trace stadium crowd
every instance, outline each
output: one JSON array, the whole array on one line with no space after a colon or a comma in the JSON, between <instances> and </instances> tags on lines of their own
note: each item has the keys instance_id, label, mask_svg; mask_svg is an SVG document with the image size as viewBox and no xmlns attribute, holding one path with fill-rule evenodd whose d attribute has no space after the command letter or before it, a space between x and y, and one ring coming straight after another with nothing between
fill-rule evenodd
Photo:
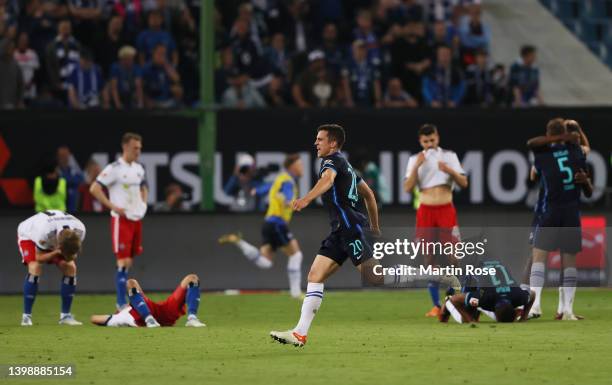
<instances>
[{"instance_id":1,"label":"stadium crowd","mask_svg":"<svg viewBox=\"0 0 612 385\"><path fill-rule=\"evenodd\" d=\"M542 104L539 89L539 70L535 64L536 48L529 46L522 47L520 58L509 66L491 63L489 56L491 41L490 27L483 21L480 0L215 0L215 42L218 56L215 74L216 103L229 108L252 108L270 106L326 107L455 107L461 105L492 106L525 106ZM193 107L199 104L199 0L0 0L0 108L109 108L116 109Z\"/></svg>"}]
</instances>

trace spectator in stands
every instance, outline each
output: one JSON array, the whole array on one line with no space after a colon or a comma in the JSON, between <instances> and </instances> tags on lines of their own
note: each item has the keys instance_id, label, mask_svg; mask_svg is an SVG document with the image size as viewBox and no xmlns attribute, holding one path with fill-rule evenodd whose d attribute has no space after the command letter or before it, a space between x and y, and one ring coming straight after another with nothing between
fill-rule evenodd
<instances>
[{"instance_id":1,"label":"spectator in stands","mask_svg":"<svg viewBox=\"0 0 612 385\"><path fill-rule=\"evenodd\" d=\"M271 39L270 46L265 48L265 57L273 72L283 74L286 76L288 72L289 60L289 54L285 46L285 38L283 34L279 33L273 35Z\"/></svg>"},{"instance_id":2,"label":"spectator in stands","mask_svg":"<svg viewBox=\"0 0 612 385\"><path fill-rule=\"evenodd\" d=\"M18 8L17 1L5 0L0 0L0 38L5 37L10 39L14 39L17 33L17 20L19 11Z\"/></svg>"},{"instance_id":3,"label":"spectator in stands","mask_svg":"<svg viewBox=\"0 0 612 385\"><path fill-rule=\"evenodd\" d=\"M102 17L103 0L66 0L69 14L74 24L75 35L79 37L80 42L85 46L91 47L94 42L95 35Z\"/></svg>"},{"instance_id":4,"label":"spectator in stands","mask_svg":"<svg viewBox=\"0 0 612 385\"><path fill-rule=\"evenodd\" d=\"M438 46L442 45L446 45L452 48L453 58L459 58L460 54L460 41L459 36L452 25L449 25L446 21L438 20L433 23L428 44L431 51L434 56Z\"/></svg>"},{"instance_id":5,"label":"spectator in stands","mask_svg":"<svg viewBox=\"0 0 612 385\"><path fill-rule=\"evenodd\" d=\"M137 36L141 29L143 16L144 14L142 0L115 0L112 6L112 13L121 17L124 26L123 31L126 41L132 42Z\"/></svg>"},{"instance_id":6,"label":"spectator in stands","mask_svg":"<svg viewBox=\"0 0 612 385\"><path fill-rule=\"evenodd\" d=\"M20 32L17 42L17 48L15 51L13 56L20 68L23 76L24 90L24 100L26 105L29 105L37 96L37 90L35 80L35 75L40 66L39 58L36 52L29 47L29 39L26 32Z\"/></svg>"},{"instance_id":7,"label":"spectator in stands","mask_svg":"<svg viewBox=\"0 0 612 385\"><path fill-rule=\"evenodd\" d=\"M251 36L248 29L248 24L242 20L237 20L234 24L234 28L235 34L232 41L232 47L236 64L236 65L240 70L249 74L253 78L258 78L261 74L261 54Z\"/></svg>"},{"instance_id":8,"label":"spectator in stands","mask_svg":"<svg viewBox=\"0 0 612 385\"><path fill-rule=\"evenodd\" d=\"M136 51L132 46L123 46L118 53L118 62L112 63L110 74L110 90L112 103L116 109L127 109L142 108L144 104L144 100L141 68L135 63Z\"/></svg>"},{"instance_id":9,"label":"spectator in stands","mask_svg":"<svg viewBox=\"0 0 612 385\"><path fill-rule=\"evenodd\" d=\"M521 56L510 68L510 73L509 86L512 92L513 98L513 106L518 107L523 107L537 105L543 105L543 101L541 95L539 87L539 68L535 65L536 57L536 49L534 46L526 45L522 47L520 52Z\"/></svg>"},{"instance_id":10,"label":"spectator in stands","mask_svg":"<svg viewBox=\"0 0 612 385\"><path fill-rule=\"evenodd\" d=\"M483 50L488 51L491 38L491 35L489 26L484 24L481 19L481 9L480 5L473 5L469 7L469 18L462 20L459 30L459 34L463 52L462 51L463 64L468 65L474 63L474 55L477 50Z\"/></svg>"},{"instance_id":11,"label":"spectator in stands","mask_svg":"<svg viewBox=\"0 0 612 385\"><path fill-rule=\"evenodd\" d=\"M365 9L358 12L356 20L357 26L353 33L354 40L361 40L365 42L367 50L367 57L368 61L376 65L381 65L381 53L377 36L374 32L373 29L372 15L370 11Z\"/></svg>"},{"instance_id":12,"label":"spectator in stands","mask_svg":"<svg viewBox=\"0 0 612 385\"><path fill-rule=\"evenodd\" d=\"M79 194L79 211L84 212L101 212L106 211L105 207L95 198L93 196L89 190L92 183L94 182L101 171L100 165L93 159L89 159L85 167L85 181L80 185L78 190Z\"/></svg>"},{"instance_id":13,"label":"spectator in stands","mask_svg":"<svg viewBox=\"0 0 612 385\"><path fill-rule=\"evenodd\" d=\"M180 54L179 65L177 69L181 79L181 86L183 90L183 103L188 107L192 107L198 102L199 96L199 50L197 33L185 32L179 42L179 50Z\"/></svg>"},{"instance_id":14,"label":"spectator in stands","mask_svg":"<svg viewBox=\"0 0 612 385\"><path fill-rule=\"evenodd\" d=\"M180 185L176 183L170 183L165 189L165 200L155 205L155 211L162 212L182 212L189 211L190 209L189 203L184 200L184 193Z\"/></svg>"},{"instance_id":15,"label":"spectator in stands","mask_svg":"<svg viewBox=\"0 0 612 385\"><path fill-rule=\"evenodd\" d=\"M474 58L475 62L467 67L465 76L466 92L463 104L467 105L487 107L494 103L493 90L493 85L491 76L491 72L488 67L488 57L487 52L479 49L476 53Z\"/></svg>"},{"instance_id":16,"label":"spectator in stands","mask_svg":"<svg viewBox=\"0 0 612 385\"><path fill-rule=\"evenodd\" d=\"M290 88L287 83L285 77L281 74L273 74L272 78L270 82L267 87L267 91L265 95L267 105L276 107L285 106L290 103Z\"/></svg>"},{"instance_id":17,"label":"spectator in stands","mask_svg":"<svg viewBox=\"0 0 612 385\"><path fill-rule=\"evenodd\" d=\"M428 74L424 77L422 93L425 105L436 108L445 107L453 108L458 106L462 101L465 91L465 84L461 70L452 64L452 53L450 47L446 46L439 46L437 50L437 58L436 63Z\"/></svg>"},{"instance_id":18,"label":"spectator in stands","mask_svg":"<svg viewBox=\"0 0 612 385\"><path fill-rule=\"evenodd\" d=\"M494 104L498 106L507 106L509 102L508 82L506 68L503 64L496 64L491 72L492 90Z\"/></svg>"},{"instance_id":19,"label":"spectator in stands","mask_svg":"<svg viewBox=\"0 0 612 385\"><path fill-rule=\"evenodd\" d=\"M224 186L224 193L234 198L229 207L230 211L252 211L256 209L258 197L254 192L263 183L260 179L256 177L257 170L255 166L254 158L248 154L240 154L232 176L228 179Z\"/></svg>"},{"instance_id":20,"label":"spectator in stands","mask_svg":"<svg viewBox=\"0 0 612 385\"><path fill-rule=\"evenodd\" d=\"M73 70L78 66L81 47L79 43L72 35L71 22L67 19L62 19L58 25L58 34L56 38L46 46L46 64L48 77L54 97L63 103L67 102L68 79Z\"/></svg>"},{"instance_id":21,"label":"spectator in stands","mask_svg":"<svg viewBox=\"0 0 612 385\"><path fill-rule=\"evenodd\" d=\"M0 41L0 109L6 109L23 108L24 82L22 72L18 64L13 57L15 45L12 39L5 38Z\"/></svg>"},{"instance_id":22,"label":"spectator in stands","mask_svg":"<svg viewBox=\"0 0 612 385\"><path fill-rule=\"evenodd\" d=\"M338 29L336 25L332 23L326 23L323 29L322 36L322 43L320 50L324 53L327 66L334 76L340 76L341 69L345 64L348 55L345 48L341 44L338 39Z\"/></svg>"},{"instance_id":23,"label":"spectator in stands","mask_svg":"<svg viewBox=\"0 0 612 385\"><path fill-rule=\"evenodd\" d=\"M162 24L163 20L160 11L154 10L149 13L147 20L149 28L139 33L136 42L136 47L139 53L139 59L140 65L143 65L152 58L154 48L159 45L164 45L168 60L175 69L178 65L179 58L175 41L168 31L162 29Z\"/></svg>"},{"instance_id":24,"label":"spectator in stands","mask_svg":"<svg viewBox=\"0 0 612 385\"><path fill-rule=\"evenodd\" d=\"M379 69L368 60L368 50L364 41L360 40L356 40L352 45L352 51L353 57L342 71L342 81L345 98L345 103L347 107L381 107L382 97L382 89L380 81L380 74Z\"/></svg>"},{"instance_id":25,"label":"spectator in stands","mask_svg":"<svg viewBox=\"0 0 612 385\"><path fill-rule=\"evenodd\" d=\"M180 85L180 77L174 67L167 59L166 46L161 44L154 47L151 61L147 62L143 68L143 79L145 98L145 106L148 108L173 108L181 105L182 93L182 89Z\"/></svg>"},{"instance_id":26,"label":"spectator in stands","mask_svg":"<svg viewBox=\"0 0 612 385\"><path fill-rule=\"evenodd\" d=\"M220 49L220 57L221 67L216 70L214 75L215 79L215 100L219 102L221 101L223 94L229 85L228 79L229 81L230 72L236 67L234 63L234 56L232 46L226 46Z\"/></svg>"},{"instance_id":27,"label":"spectator in stands","mask_svg":"<svg viewBox=\"0 0 612 385\"><path fill-rule=\"evenodd\" d=\"M287 37L287 45L290 52L297 53L305 53L309 51L313 45L311 38L314 34L312 30L312 25L308 23L309 11L309 5L307 1L303 0L291 0L288 7L290 16L287 24L287 28L285 33Z\"/></svg>"},{"instance_id":28,"label":"spectator in stands","mask_svg":"<svg viewBox=\"0 0 612 385\"><path fill-rule=\"evenodd\" d=\"M66 208L68 212L72 213L76 212L79 199L79 187L84 181L84 177L68 146L60 146L57 150L57 162L60 175L66 182Z\"/></svg>"},{"instance_id":29,"label":"spectator in stands","mask_svg":"<svg viewBox=\"0 0 612 385\"><path fill-rule=\"evenodd\" d=\"M237 108L241 109L248 108L258 108L265 107L265 102L263 98L252 83L248 75L248 74L240 72L240 70L236 68L231 74L229 80L230 87L223 93L222 103L224 107L231 108Z\"/></svg>"},{"instance_id":30,"label":"spectator in stands","mask_svg":"<svg viewBox=\"0 0 612 385\"><path fill-rule=\"evenodd\" d=\"M126 45L125 40L122 33L124 20L121 16L115 15L109 19L107 26L106 32L96 43L96 49L94 54L96 61L100 66L103 74L106 79L109 77L112 64L117 60L117 55L121 47Z\"/></svg>"},{"instance_id":31,"label":"spectator in stands","mask_svg":"<svg viewBox=\"0 0 612 385\"><path fill-rule=\"evenodd\" d=\"M422 76L430 67L431 63L430 54L425 39L419 35L420 23L414 22L408 22L404 27L400 29L400 34L395 40L390 48L392 59L392 71L393 75L401 79L405 90L417 100L421 101Z\"/></svg>"},{"instance_id":32,"label":"spectator in stands","mask_svg":"<svg viewBox=\"0 0 612 385\"><path fill-rule=\"evenodd\" d=\"M423 7L418 0L402 0L390 5L387 11L387 19L392 23L398 24L402 25L409 21L423 21L424 17L424 11Z\"/></svg>"},{"instance_id":33,"label":"spectator in stands","mask_svg":"<svg viewBox=\"0 0 612 385\"><path fill-rule=\"evenodd\" d=\"M383 106L389 108L414 108L418 106L418 104L415 99L411 97L408 93L404 91L400 78L391 78L388 83L386 92L384 96Z\"/></svg>"},{"instance_id":34,"label":"spectator in stands","mask_svg":"<svg viewBox=\"0 0 612 385\"><path fill-rule=\"evenodd\" d=\"M106 93L105 83L99 66L94 63L92 55L89 50L85 49L81 51L79 63L69 76L68 83L68 94L70 107L74 109L82 109L108 107L108 97Z\"/></svg>"},{"instance_id":35,"label":"spectator in stands","mask_svg":"<svg viewBox=\"0 0 612 385\"><path fill-rule=\"evenodd\" d=\"M264 21L253 17L253 5L247 2L244 2L238 8L238 14L236 21L243 22L239 24L247 26L247 33L257 48L258 52L263 53L263 45L261 39L267 35L267 29ZM234 28L230 32L230 36L233 37L237 33L236 29L238 25L234 23Z\"/></svg>"},{"instance_id":36,"label":"spectator in stands","mask_svg":"<svg viewBox=\"0 0 612 385\"><path fill-rule=\"evenodd\" d=\"M39 58L44 57L46 48L49 42L53 40L56 35L57 30L56 19L48 12L48 8L44 8L40 0L27 0L22 3L24 4L19 21L19 30L27 33L30 39L30 44L33 50L38 54Z\"/></svg>"},{"instance_id":37,"label":"spectator in stands","mask_svg":"<svg viewBox=\"0 0 612 385\"><path fill-rule=\"evenodd\" d=\"M326 68L324 53L316 49L308 55L309 64L307 69L299 76L292 88L292 95L296 104L301 108L316 107L330 107L338 105L339 97L339 87L337 78Z\"/></svg>"}]
</instances>

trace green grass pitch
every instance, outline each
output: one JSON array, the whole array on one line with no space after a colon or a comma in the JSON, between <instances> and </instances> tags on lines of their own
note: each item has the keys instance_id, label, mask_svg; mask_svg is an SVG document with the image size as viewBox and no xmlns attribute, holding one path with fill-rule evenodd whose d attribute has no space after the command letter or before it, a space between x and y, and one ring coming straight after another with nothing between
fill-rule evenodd
<instances>
[{"instance_id":1,"label":"green grass pitch","mask_svg":"<svg viewBox=\"0 0 612 385\"><path fill-rule=\"evenodd\" d=\"M150 329L121 329L97 327L89 324L79 327L58 326L59 296L39 295L34 308L34 328L19 327L22 300L20 296L0 296L0 364L76 364L76 376L69 381L57 379L0 379L0 383L23 384L166 384L267 384L481 384L492 385L515 384L610 384L612 355L612 292L604 289L578 289L575 312L588 318L583 322L562 322L550 320L557 304L556 290L547 290L543 299L545 316L541 319L519 324L497 324L484 321L473 327L453 323L443 324L423 316L429 305L426 291L382 291L326 292L322 306L309 333L308 344L302 349L272 342L267 333L273 329L289 329L297 320L301 303L282 294L265 294L234 296L203 293L200 314L209 327L201 329L185 328L183 317L174 328ZM113 307L113 296L78 295L73 310L79 320L88 321L89 314L106 312Z\"/></svg>"}]
</instances>

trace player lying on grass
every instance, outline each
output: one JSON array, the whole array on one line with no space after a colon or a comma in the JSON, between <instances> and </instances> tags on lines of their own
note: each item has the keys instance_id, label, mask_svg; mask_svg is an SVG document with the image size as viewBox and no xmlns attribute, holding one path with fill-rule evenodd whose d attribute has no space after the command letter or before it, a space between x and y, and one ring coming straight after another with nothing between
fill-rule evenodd
<instances>
[{"instance_id":1,"label":"player lying on grass","mask_svg":"<svg viewBox=\"0 0 612 385\"><path fill-rule=\"evenodd\" d=\"M447 322L451 315L458 323L478 321L480 312L499 322L514 322L517 317L517 308L522 308L520 315L520 320L526 320L530 309L533 304L536 295L535 291L524 290L516 286L516 283L504 265L497 260L481 261L480 266L487 269L494 268L496 274L479 277L472 276L469 281L474 283L468 283L461 293L448 296L441 310L439 317L440 322Z\"/></svg>"},{"instance_id":2,"label":"player lying on grass","mask_svg":"<svg viewBox=\"0 0 612 385\"><path fill-rule=\"evenodd\" d=\"M63 274L60 291L61 303L60 324L75 326L83 324L75 320L71 312L71 307L76 287L76 269L75 259L80 251L82 243L85 237L85 227L82 222L75 217L58 210L49 210L37 214L20 223L17 230L17 240L22 259L22 263L27 266L28 272L23 286L24 296L24 305L21 326L32 326L32 310L38 289L39 279L42 273L43 265L48 264L55 264Z\"/></svg>"},{"instance_id":3,"label":"player lying on grass","mask_svg":"<svg viewBox=\"0 0 612 385\"><path fill-rule=\"evenodd\" d=\"M495 288L488 287L464 293L456 294L448 297L442 307L441 314L439 318L441 322L447 322L450 316L459 323L474 322L478 322L480 313L483 312L492 319L498 322L514 322L518 317L521 322L527 320L528 313L535 299L535 292L524 290L518 287L511 287L509 292L501 293L496 292Z\"/></svg>"},{"instance_id":4,"label":"player lying on grass","mask_svg":"<svg viewBox=\"0 0 612 385\"><path fill-rule=\"evenodd\" d=\"M198 319L197 314L200 300L199 279L196 274L188 274L181 282L172 294L164 301L153 302L144 293L138 282L134 279L129 279L126 284L130 305L111 315L91 315L91 322L100 326L120 327L124 326L131 327L148 327L173 326L179 318L185 314L186 306L188 317L185 326L190 327L202 327L207 326Z\"/></svg>"}]
</instances>

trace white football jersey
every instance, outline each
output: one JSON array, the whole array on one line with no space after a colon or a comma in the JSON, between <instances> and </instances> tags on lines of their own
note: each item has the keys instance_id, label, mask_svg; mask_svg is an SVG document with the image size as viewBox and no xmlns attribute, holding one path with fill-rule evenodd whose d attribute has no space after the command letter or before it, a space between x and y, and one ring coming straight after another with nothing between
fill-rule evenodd
<instances>
[{"instance_id":1,"label":"white football jersey","mask_svg":"<svg viewBox=\"0 0 612 385\"><path fill-rule=\"evenodd\" d=\"M426 189L441 185L447 185L453 188L455 184L451 176L443 171L439 170L438 162L441 161L445 163L451 168L461 174L466 174L459 161L455 152L438 147L434 149L425 150L425 160L418 170L417 184L420 190ZM415 166L419 152L409 158L405 177L408 178Z\"/></svg>"},{"instance_id":2,"label":"white football jersey","mask_svg":"<svg viewBox=\"0 0 612 385\"><path fill-rule=\"evenodd\" d=\"M96 180L108 189L110 197L109 198L113 204L125 210L127 218L134 221L140 220L144 217L147 210L147 204L142 200L141 191L141 187L146 185L145 172L144 167L137 162L127 163L121 156L118 160L106 166L98 176ZM110 215L119 216L113 210Z\"/></svg>"},{"instance_id":3,"label":"white football jersey","mask_svg":"<svg viewBox=\"0 0 612 385\"><path fill-rule=\"evenodd\" d=\"M85 238L86 230L84 224L78 219L72 215L63 212L58 210L49 210L38 213L22 222L18 225L18 235L19 241L26 240L33 241L40 250L54 250L57 246L57 236L62 230L67 228L75 231L79 236L82 242Z\"/></svg>"}]
</instances>

